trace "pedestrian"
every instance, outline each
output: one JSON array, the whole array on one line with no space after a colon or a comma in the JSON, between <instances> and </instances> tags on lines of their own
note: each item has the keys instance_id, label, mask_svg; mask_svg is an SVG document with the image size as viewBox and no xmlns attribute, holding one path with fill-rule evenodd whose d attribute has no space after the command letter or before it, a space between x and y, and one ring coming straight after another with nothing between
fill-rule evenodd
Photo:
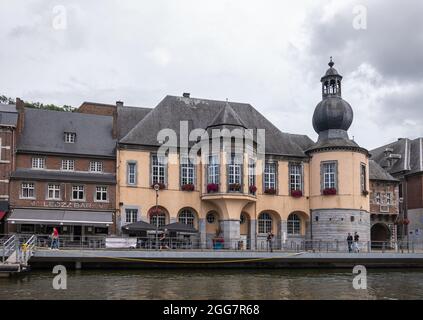
<instances>
[{"instance_id":1,"label":"pedestrian","mask_svg":"<svg viewBox=\"0 0 423 320\"><path fill-rule=\"evenodd\" d=\"M160 250L162 250L162 248L169 249L169 247L166 242L166 237L167 229L165 229L161 236L159 240L160 242Z\"/></svg>"},{"instance_id":2,"label":"pedestrian","mask_svg":"<svg viewBox=\"0 0 423 320\"><path fill-rule=\"evenodd\" d=\"M274 235L271 230L270 232L269 230L267 237L268 247L271 253L272 251L273 253L273 239Z\"/></svg>"},{"instance_id":3,"label":"pedestrian","mask_svg":"<svg viewBox=\"0 0 423 320\"><path fill-rule=\"evenodd\" d=\"M49 249L54 249L59 250L59 233L57 229L57 228L54 227L51 236L52 240L51 244L51 248Z\"/></svg>"},{"instance_id":4,"label":"pedestrian","mask_svg":"<svg viewBox=\"0 0 423 320\"><path fill-rule=\"evenodd\" d=\"M351 253L353 250L353 237L350 232L349 234L348 232L347 241L348 247L348 251Z\"/></svg>"},{"instance_id":5,"label":"pedestrian","mask_svg":"<svg viewBox=\"0 0 423 320\"><path fill-rule=\"evenodd\" d=\"M357 232L355 232L354 235L354 252L358 253L359 251L359 236Z\"/></svg>"}]
</instances>

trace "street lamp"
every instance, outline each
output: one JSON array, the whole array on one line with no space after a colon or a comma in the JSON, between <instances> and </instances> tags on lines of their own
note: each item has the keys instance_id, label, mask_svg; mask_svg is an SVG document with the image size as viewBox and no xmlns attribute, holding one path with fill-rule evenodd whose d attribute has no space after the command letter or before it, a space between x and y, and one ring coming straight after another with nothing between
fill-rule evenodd
<instances>
[{"instance_id":1,"label":"street lamp","mask_svg":"<svg viewBox=\"0 0 423 320\"><path fill-rule=\"evenodd\" d=\"M156 219L156 250L158 247L158 230L159 226L158 213L158 196L159 198L158 191L160 190L160 186L157 182L155 185L154 183L154 189L156 193L156 207L155 211Z\"/></svg>"}]
</instances>

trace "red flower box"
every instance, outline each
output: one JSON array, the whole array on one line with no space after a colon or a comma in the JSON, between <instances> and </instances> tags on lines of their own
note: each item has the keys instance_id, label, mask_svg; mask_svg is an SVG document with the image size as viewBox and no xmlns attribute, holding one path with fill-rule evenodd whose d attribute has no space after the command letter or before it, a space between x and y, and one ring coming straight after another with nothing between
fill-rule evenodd
<instances>
[{"instance_id":1,"label":"red flower box","mask_svg":"<svg viewBox=\"0 0 423 320\"><path fill-rule=\"evenodd\" d=\"M181 186L181 189L184 191L194 191L195 187L194 184L185 184Z\"/></svg>"},{"instance_id":2,"label":"red flower box","mask_svg":"<svg viewBox=\"0 0 423 320\"><path fill-rule=\"evenodd\" d=\"M264 191L265 194L270 194L272 195L276 194L276 189L274 188L266 188Z\"/></svg>"},{"instance_id":3,"label":"red flower box","mask_svg":"<svg viewBox=\"0 0 423 320\"><path fill-rule=\"evenodd\" d=\"M257 192L257 187L254 185L250 185L249 188L250 193L255 194L256 190Z\"/></svg>"},{"instance_id":4,"label":"red flower box","mask_svg":"<svg viewBox=\"0 0 423 320\"><path fill-rule=\"evenodd\" d=\"M291 190L291 196L297 198L301 197L303 196L302 191L303 190Z\"/></svg>"},{"instance_id":5,"label":"red flower box","mask_svg":"<svg viewBox=\"0 0 423 320\"><path fill-rule=\"evenodd\" d=\"M323 189L323 195L336 195L337 193L337 192L336 188L325 188L327 189Z\"/></svg>"},{"instance_id":6,"label":"red flower box","mask_svg":"<svg viewBox=\"0 0 423 320\"><path fill-rule=\"evenodd\" d=\"M208 193L217 192L219 188L219 185L214 183L211 183L207 185L207 191Z\"/></svg>"},{"instance_id":7,"label":"red flower box","mask_svg":"<svg viewBox=\"0 0 423 320\"><path fill-rule=\"evenodd\" d=\"M234 184L229 184L229 191L241 191L241 184L237 183L232 183Z\"/></svg>"},{"instance_id":8,"label":"red flower box","mask_svg":"<svg viewBox=\"0 0 423 320\"><path fill-rule=\"evenodd\" d=\"M163 183L153 183L151 186L151 188L155 189L154 188L154 187L156 184L159 185L159 189L161 190L166 188L166 185Z\"/></svg>"}]
</instances>

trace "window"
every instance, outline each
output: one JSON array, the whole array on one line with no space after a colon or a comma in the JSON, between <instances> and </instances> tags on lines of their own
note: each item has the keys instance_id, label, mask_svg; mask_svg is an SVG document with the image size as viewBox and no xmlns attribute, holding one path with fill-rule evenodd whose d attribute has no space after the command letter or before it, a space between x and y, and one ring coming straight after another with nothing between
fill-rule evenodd
<instances>
[{"instance_id":1,"label":"window","mask_svg":"<svg viewBox=\"0 0 423 320\"><path fill-rule=\"evenodd\" d=\"M301 231L301 221L298 215L294 213L293 213L288 216L287 225L287 233L290 235L300 235Z\"/></svg>"},{"instance_id":2,"label":"window","mask_svg":"<svg viewBox=\"0 0 423 320\"><path fill-rule=\"evenodd\" d=\"M58 184L48 184L48 199L55 200L60 200L60 185Z\"/></svg>"},{"instance_id":3,"label":"window","mask_svg":"<svg viewBox=\"0 0 423 320\"><path fill-rule=\"evenodd\" d=\"M132 223L137 222L138 218L138 210L136 209L125 209L126 219L126 223Z\"/></svg>"},{"instance_id":4,"label":"window","mask_svg":"<svg viewBox=\"0 0 423 320\"><path fill-rule=\"evenodd\" d=\"M268 189L276 189L276 163L267 163L265 164L264 177L264 186L265 190Z\"/></svg>"},{"instance_id":5,"label":"window","mask_svg":"<svg viewBox=\"0 0 423 320\"><path fill-rule=\"evenodd\" d=\"M240 225L244 224L247 220L247 218L245 214L243 213L241 213L240 218Z\"/></svg>"},{"instance_id":6,"label":"window","mask_svg":"<svg viewBox=\"0 0 423 320\"><path fill-rule=\"evenodd\" d=\"M39 157L36 157L32 158L32 168L35 169L44 169L45 165L45 158Z\"/></svg>"},{"instance_id":7,"label":"window","mask_svg":"<svg viewBox=\"0 0 423 320\"><path fill-rule=\"evenodd\" d=\"M84 200L84 186L73 186L72 189L72 200Z\"/></svg>"},{"instance_id":8,"label":"window","mask_svg":"<svg viewBox=\"0 0 423 320\"><path fill-rule=\"evenodd\" d=\"M187 209L185 209L181 211L178 218L180 223L182 223L190 226L194 228L194 222L195 218L194 214L191 210Z\"/></svg>"},{"instance_id":9,"label":"window","mask_svg":"<svg viewBox=\"0 0 423 320\"><path fill-rule=\"evenodd\" d=\"M258 218L258 233L267 233L272 231L272 219L269 213L262 213Z\"/></svg>"},{"instance_id":10,"label":"window","mask_svg":"<svg viewBox=\"0 0 423 320\"><path fill-rule=\"evenodd\" d=\"M75 166L74 160L62 160L62 170L67 171L72 171L74 170L74 166Z\"/></svg>"},{"instance_id":11,"label":"window","mask_svg":"<svg viewBox=\"0 0 423 320\"><path fill-rule=\"evenodd\" d=\"M208 184L219 184L219 160L218 155L211 155L209 156L208 171Z\"/></svg>"},{"instance_id":12,"label":"window","mask_svg":"<svg viewBox=\"0 0 423 320\"><path fill-rule=\"evenodd\" d=\"M21 188L21 197L24 198L35 198L35 194L34 189L35 191L34 183L22 183Z\"/></svg>"},{"instance_id":13,"label":"window","mask_svg":"<svg viewBox=\"0 0 423 320\"><path fill-rule=\"evenodd\" d=\"M248 181L249 187L254 186L254 188L256 183L255 178L255 160L251 158L249 158L248 163ZM255 193L251 190L250 188L250 193Z\"/></svg>"},{"instance_id":14,"label":"window","mask_svg":"<svg viewBox=\"0 0 423 320\"><path fill-rule=\"evenodd\" d=\"M290 164L290 190L298 190L302 191L302 165L300 164Z\"/></svg>"},{"instance_id":15,"label":"window","mask_svg":"<svg viewBox=\"0 0 423 320\"><path fill-rule=\"evenodd\" d=\"M242 157L235 155L231 155L230 162L228 166L228 181L229 185L233 184L237 184L241 185L242 181Z\"/></svg>"},{"instance_id":16,"label":"window","mask_svg":"<svg viewBox=\"0 0 423 320\"><path fill-rule=\"evenodd\" d=\"M381 202L381 196L380 192L377 192L375 196L375 200L376 204L380 204Z\"/></svg>"},{"instance_id":17,"label":"window","mask_svg":"<svg viewBox=\"0 0 423 320\"><path fill-rule=\"evenodd\" d=\"M65 131L64 136L65 143L75 143L76 137L76 133L70 132L66 132Z\"/></svg>"},{"instance_id":18,"label":"window","mask_svg":"<svg viewBox=\"0 0 423 320\"><path fill-rule=\"evenodd\" d=\"M360 176L361 192L367 191L366 180L366 166L363 164L361 164L360 169Z\"/></svg>"},{"instance_id":19,"label":"window","mask_svg":"<svg viewBox=\"0 0 423 320\"><path fill-rule=\"evenodd\" d=\"M181 165L180 163L181 169L180 167L181 173L181 185L194 184L195 168L194 164L193 164L191 158L190 160L188 156L181 156Z\"/></svg>"},{"instance_id":20,"label":"window","mask_svg":"<svg viewBox=\"0 0 423 320\"><path fill-rule=\"evenodd\" d=\"M209 224L213 224L215 222L216 218L215 214L212 212L211 212L207 214L206 219Z\"/></svg>"},{"instance_id":21,"label":"window","mask_svg":"<svg viewBox=\"0 0 423 320\"><path fill-rule=\"evenodd\" d=\"M153 224L151 225L156 226L158 221L158 226L161 227L165 225L166 223L166 214L162 212L163 213L153 214L150 217L150 224Z\"/></svg>"},{"instance_id":22,"label":"window","mask_svg":"<svg viewBox=\"0 0 423 320\"><path fill-rule=\"evenodd\" d=\"M329 162L327 163L323 163L323 189L327 189L336 188L336 163L334 162Z\"/></svg>"},{"instance_id":23,"label":"window","mask_svg":"<svg viewBox=\"0 0 423 320\"><path fill-rule=\"evenodd\" d=\"M90 172L103 172L103 162L99 161L91 161L90 164Z\"/></svg>"},{"instance_id":24,"label":"window","mask_svg":"<svg viewBox=\"0 0 423 320\"><path fill-rule=\"evenodd\" d=\"M137 184L136 183L136 163L134 162L128 162L127 167L127 180L128 184L133 185Z\"/></svg>"},{"instance_id":25,"label":"window","mask_svg":"<svg viewBox=\"0 0 423 320\"><path fill-rule=\"evenodd\" d=\"M107 201L107 187L103 186L96 186L96 196L95 200L98 201Z\"/></svg>"},{"instance_id":26,"label":"window","mask_svg":"<svg viewBox=\"0 0 423 320\"><path fill-rule=\"evenodd\" d=\"M391 193L386 193L386 205L391 205L392 203Z\"/></svg>"},{"instance_id":27,"label":"window","mask_svg":"<svg viewBox=\"0 0 423 320\"><path fill-rule=\"evenodd\" d=\"M156 155L152 155L152 183L161 183L165 184L165 157Z\"/></svg>"}]
</instances>

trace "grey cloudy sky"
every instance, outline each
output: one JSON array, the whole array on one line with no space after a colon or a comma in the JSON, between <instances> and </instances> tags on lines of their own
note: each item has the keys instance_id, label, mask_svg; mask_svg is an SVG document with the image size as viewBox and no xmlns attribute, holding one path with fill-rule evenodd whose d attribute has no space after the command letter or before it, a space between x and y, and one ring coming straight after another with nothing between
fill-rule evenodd
<instances>
[{"instance_id":1,"label":"grey cloudy sky","mask_svg":"<svg viewBox=\"0 0 423 320\"><path fill-rule=\"evenodd\" d=\"M333 55L337 70L344 76L343 97L353 106L355 118L349 134L364 147L371 148L400 138L423 136L423 2L418 0L321 1L311 0L282 1L278 0L167 0L127 0L123 1L111 0L1 0L0 5L0 69L0 93L30 101L78 106L84 101L112 103L120 99L127 105L154 107L166 94L178 95L189 91L193 97L249 102L283 131L306 134L316 139L311 123L314 108L321 98L320 78L326 70L329 57ZM367 29L355 29L352 22L357 20L357 6L367 9ZM62 29L63 16L64 11L66 15L66 28Z\"/></svg>"}]
</instances>

